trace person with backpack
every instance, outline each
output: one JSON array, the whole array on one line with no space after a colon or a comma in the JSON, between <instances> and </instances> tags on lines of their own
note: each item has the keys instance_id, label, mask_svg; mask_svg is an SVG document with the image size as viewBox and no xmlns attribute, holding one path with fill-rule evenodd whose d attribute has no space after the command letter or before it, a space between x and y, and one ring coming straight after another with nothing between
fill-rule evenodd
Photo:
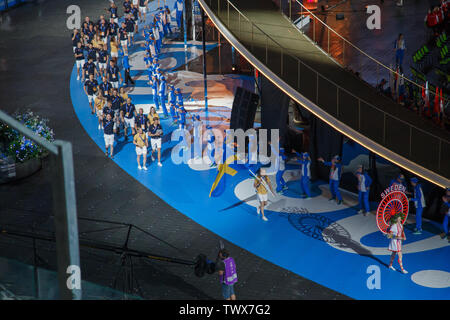
<instances>
[{"instance_id":1,"label":"person with backpack","mask_svg":"<svg viewBox=\"0 0 450 320\"><path fill-rule=\"evenodd\" d=\"M358 166L357 171L355 174L358 180L358 186L357 184L358 192L359 205L360 211L359 209L358 213L363 213L364 217L369 211L370 213L369 198L369 191L372 180L370 176L365 172L362 165Z\"/></svg>"},{"instance_id":2,"label":"person with backpack","mask_svg":"<svg viewBox=\"0 0 450 320\"><path fill-rule=\"evenodd\" d=\"M222 287L222 294L225 300L236 300L236 295L234 291L234 285L237 281L237 273L236 264L233 258L229 256L229 252L225 249L219 250L219 252L216 264L216 269L219 275L219 281Z\"/></svg>"}]
</instances>

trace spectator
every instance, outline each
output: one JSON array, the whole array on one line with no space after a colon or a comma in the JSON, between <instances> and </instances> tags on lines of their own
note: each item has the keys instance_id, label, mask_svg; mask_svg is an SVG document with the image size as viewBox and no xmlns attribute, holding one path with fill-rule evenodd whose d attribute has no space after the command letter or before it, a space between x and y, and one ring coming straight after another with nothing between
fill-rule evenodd
<instances>
[{"instance_id":1,"label":"spectator","mask_svg":"<svg viewBox=\"0 0 450 320\"><path fill-rule=\"evenodd\" d=\"M402 34L401 32L398 36L398 37L394 44L395 57L396 65L400 70L402 72L403 72L403 68L402 66L403 64L404 54L406 50L405 42Z\"/></svg>"}]
</instances>

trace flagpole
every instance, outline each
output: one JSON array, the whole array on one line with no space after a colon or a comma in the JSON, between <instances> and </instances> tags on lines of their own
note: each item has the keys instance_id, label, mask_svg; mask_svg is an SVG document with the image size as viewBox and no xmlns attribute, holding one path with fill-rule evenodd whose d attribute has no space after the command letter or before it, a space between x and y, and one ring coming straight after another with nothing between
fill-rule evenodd
<instances>
[{"instance_id":1,"label":"flagpole","mask_svg":"<svg viewBox=\"0 0 450 320\"><path fill-rule=\"evenodd\" d=\"M261 179L255 175L251 169L248 169L253 176L264 185L265 188L271 193L274 198L275 196L275 195L267 184L263 179Z\"/></svg>"}]
</instances>

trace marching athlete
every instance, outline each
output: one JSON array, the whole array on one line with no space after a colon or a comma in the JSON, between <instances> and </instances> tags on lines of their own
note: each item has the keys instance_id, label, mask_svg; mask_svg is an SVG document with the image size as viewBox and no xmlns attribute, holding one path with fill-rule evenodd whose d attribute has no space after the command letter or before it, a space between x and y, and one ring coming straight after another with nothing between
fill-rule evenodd
<instances>
[{"instance_id":1,"label":"marching athlete","mask_svg":"<svg viewBox=\"0 0 450 320\"><path fill-rule=\"evenodd\" d=\"M257 208L257 212L259 216L260 212L262 214L262 218L265 222L269 220L265 217L264 210L265 206L267 205L268 199L268 192L267 187L270 188L271 193L274 193L271 184L269 177L266 174L266 170L263 168L261 168L258 174L255 179L253 186L254 186L256 190L257 196L259 202L259 206Z\"/></svg>"},{"instance_id":2,"label":"marching athlete","mask_svg":"<svg viewBox=\"0 0 450 320\"><path fill-rule=\"evenodd\" d=\"M342 198L339 189L339 184L342 172L342 166L340 162L340 157L337 155L332 158L331 162L325 162L323 158L321 157L317 159L325 165L331 167L330 172L330 178L329 182L330 190L332 196L329 201L336 199L337 197L337 203L339 206L342 202Z\"/></svg>"},{"instance_id":3,"label":"marching athlete","mask_svg":"<svg viewBox=\"0 0 450 320\"><path fill-rule=\"evenodd\" d=\"M400 215L394 215L390 221L391 225L388 236L391 239L388 250L392 252L389 265L389 269L396 270L392 265L395 257L398 253L398 260L402 273L407 274L408 272L403 268L402 259L402 241L406 239L404 232L403 225L402 226Z\"/></svg>"},{"instance_id":4,"label":"marching athlete","mask_svg":"<svg viewBox=\"0 0 450 320\"><path fill-rule=\"evenodd\" d=\"M112 160L113 158L113 154L114 148L113 143L114 145L114 122L111 116L111 114L107 114L106 116L103 120L105 147L106 148L105 155L108 156L108 150L110 147L110 156Z\"/></svg>"},{"instance_id":5,"label":"marching athlete","mask_svg":"<svg viewBox=\"0 0 450 320\"><path fill-rule=\"evenodd\" d=\"M154 123L150 126L149 131L149 135L151 138L151 148L152 146L151 155L152 161L154 161L155 160L153 154L154 151L157 151L158 162L158 166L162 167L161 158L161 150L163 131L161 126L159 122L159 118L154 118Z\"/></svg>"},{"instance_id":6,"label":"marching athlete","mask_svg":"<svg viewBox=\"0 0 450 320\"><path fill-rule=\"evenodd\" d=\"M140 170L142 169L147 170L146 163L147 153L148 143L148 139L146 133L144 132L142 127L138 127L138 131L136 135L134 136L133 143L136 147L137 161L138 165L138 169ZM140 162L140 158L142 154L143 160L143 164L141 168Z\"/></svg>"}]
</instances>

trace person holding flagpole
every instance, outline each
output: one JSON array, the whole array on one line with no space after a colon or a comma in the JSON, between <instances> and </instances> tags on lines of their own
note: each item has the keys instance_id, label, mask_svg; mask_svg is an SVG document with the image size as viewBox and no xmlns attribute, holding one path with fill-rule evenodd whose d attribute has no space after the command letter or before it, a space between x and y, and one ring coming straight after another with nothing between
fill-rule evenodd
<instances>
[{"instance_id":1,"label":"person holding flagpole","mask_svg":"<svg viewBox=\"0 0 450 320\"><path fill-rule=\"evenodd\" d=\"M272 194L274 194L274 192L269 178L266 174L266 171L263 167L259 171L259 173L255 176L255 180L253 186L254 186L256 190L257 196L259 202L259 206L257 207L257 211L258 215L261 214L264 221L268 221L267 217L265 217L264 210L265 206L267 205L268 199L268 193L269 189Z\"/></svg>"}]
</instances>

